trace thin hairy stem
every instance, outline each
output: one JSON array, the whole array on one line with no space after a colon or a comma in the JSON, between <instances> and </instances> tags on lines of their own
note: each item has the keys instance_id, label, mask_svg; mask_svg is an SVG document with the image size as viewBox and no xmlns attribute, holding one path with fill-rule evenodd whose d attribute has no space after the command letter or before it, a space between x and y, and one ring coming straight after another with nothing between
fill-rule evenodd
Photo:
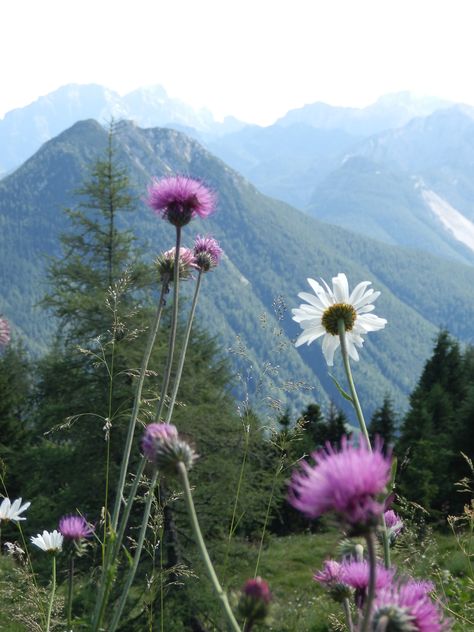
<instances>
[{"instance_id":1,"label":"thin hairy stem","mask_svg":"<svg viewBox=\"0 0 474 632\"><path fill-rule=\"evenodd\" d=\"M244 424L245 440L244 449L237 488L233 509L232 517L228 535L225 555L223 577L224 575L224 582L227 574L228 560L232 538L234 533L237 509L240 496L240 494L248 453L249 446L250 426L249 424Z\"/></svg>"},{"instance_id":2,"label":"thin hairy stem","mask_svg":"<svg viewBox=\"0 0 474 632\"><path fill-rule=\"evenodd\" d=\"M186 468L184 464L180 462L177 466L180 478L182 482L184 490L184 497L192 528L195 540L212 584L215 591L220 600L230 628L234 632L241 632L240 627L236 620L229 603L228 598L220 583L207 550L202 534L195 509L188 477Z\"/></svg>"},{"instance_id":3,"label":"thin hairy stem","mask_svg":"<svg viewBox=\"0 0 474 632\"><path fill-rule=\"evenodd\" d=\"M281 473L283 464L281 458L278 465L273 478L271 491L269 499L267 505L266 513L262 530L256 564L254 572L254 578L257 578L263 545L264 539L269 518L274 495L275 489L279 474Z\"/></svg>"},{"instance_id":4,"label":"thin hairy stem","mask_svg":"<svg viewBox=\"0 0 474 632\"><path fill-rule=\"evenodd\" d=\"M73 590L74 563L74 557L71 552L69 562L68 581L67 604L67 625L68 631L72 629L71 627L72 621L72 612Z\"/></svg>"},{"instance_id":5,"label":"thin hairy stem","mask_svg":"<svg viewBox=\"0 0 474 632\"><path fill-rule=\"evenodd\" d=\"M366 537L369 562L369 582L368 586L364 612L364 616L360 630L360 632L368 632L371 619L373 601L375 596L376 574L376 558L374 532L371 530Z\"/></svg>"},{"instance_id":6,"label":"thin hairy stem","mask_svg":"<svg viewBox=\"0 0 474 632\"><path fill-rule=\"evenodd\" d=\"M125 444L115 502L112 524L114 531L117 529L118 520L125 482L131 451L136 424L140 407L142 391L144 383L149 360L154 346L162 315L164 304L164 296L167 290L169 279L168 277L163 279L156 313L149 335L142 362L134 400L131 418L129 423L128 432Z\"/></svg>"},{"instance_id":7,"label":"thin hairy stem","mask_svg":"<svg viewBox=\"0 0 474 632\"><path fill-rule=\"evenodd\" d=\"M168 352L161 390L159 403L155 417L155 423L159 422L162 414L166 399L170 381L176 338L178 319L179 281L180 261L181 227L176 226L176 239L175 254L173 276L173 302L172 317L169 337Z\"/></svg>"},{"instance_id":8,"label":"thin hairy stem","mask_svg":"<svg viewBox=\"0 0 474 632\"><path fill-rule=\"evenodd\" d=\"M348 632L354 632L352 617L349 600L348 598L344 598L343 602L342 603L343 606L346 623L348 630Z\"/></svg>"},{"instance_id":9,"label":"thin hairy stem","mask_svg":"<svg viewBox=\"0 0 474 632\"><path fill-rule=\"evenodd\" d=\"M168 408L166 419L166 423L170 423L177 396L183 369L193 321L202 280L203 274L202 270L200 270L198 276L191 308L188 320L178 366L176 374L172 393Z\"/></svg>"},{"instance_id":10,"label":"thin hairy stem","mask_svg":"<svg viewBox=\"0 0 474 632\"><path fill-rule=\"evenodd\" d=\"M119 602L114 611L114 614L108 632L114 632L117 628L132 584L138 567L143 547L150 514L156 485L158 478L158 471L156 471L153 476L148 493L140 531L134 556L133 561L123 588Z\"/></svg>"}]
</instances>

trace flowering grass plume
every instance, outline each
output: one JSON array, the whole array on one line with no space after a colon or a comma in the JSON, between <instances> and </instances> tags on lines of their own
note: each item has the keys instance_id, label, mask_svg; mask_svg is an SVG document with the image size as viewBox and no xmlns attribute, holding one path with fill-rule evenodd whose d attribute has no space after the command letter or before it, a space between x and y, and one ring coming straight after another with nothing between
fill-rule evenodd
<instances>
[{"instance_id":1,"label":"flowering grass plume","mask_svg":"<svg viewBox=\"0 0 474 632\"><path fill-rule=\"evenodd\" d=\"M333 366L334 354L340 343L338 324L341 318L344 322L348 353L352 359L357 361L359 357L356 347L362 348L364 341L362 337L366 333L384 328L388 321L370 313L374 308L373 302L379 297L380 293L368 288L370 282L366 281L359 283L350 294L346 274L340 273L332 279L333 285L332 290L323 279L324 287L312 278L307 279L315 295L303 291L297 295L309 304L301 304L300 307L292 310L294 320L299 323L303 330L296 342L296 347L305 343L310 344L319 337L323 336L322 350L328 365Z\"/></svg>"},{"instance_id":2,"label":"flowering grass plume","mask_svg":"<svg viewBox=\"0 0 474 632\"><path fill-rule=\"evenodd\" d=\"M175 226L181 227L187 224L196 216L203 218L207 217L215 209L216 196L212 191L199 181L185 176L170 176L159 180L155 179L149 188L147 202L149 206L165 219Z\"/></svg>"},{"instance_id":3,"label":"flowering grass plume","mask_svg":"<svg viewBox=\"0 0 474 632\"><path fill-rule=\"evenodd\" d=\"M166 277L170 283L174 277L174 265L176 248L173 248L160 254L155 261L162 282ZM179 256L179 277L181 280L189 278L192 274L192 270L197 268L193 251L190 248L180 247Z\"/></svg>"},{"instance_id":4,"label":"flowering grass plume","mask_svg":"<svg viewBox=\"0 0 474 632\"><path fill-rule=\"evenodd\" d=\"M90 537L94 531L93 527L82 516L68 515L61 518L59 522L59 530L65 539L69 540L78 541Z\"/></svg>"},{"instance_id":5,"label":"flowering grass plume","mask_svg":"<svg viewBox=\"0 0 474 632\"><path fill-rule=\"evenodd\" d=\"M196 266L204 272L208 272L211 269L217 266L224 251L220 247L218 241L209 236L198 236L195 238L194 249L194 255Z\"/></svg>"},{"instance_id":6,"label":"flowering grass plume","mask_svg":"<svg viewBox=\"0 0 474 632\"><path fill-rule=\"evenodd\" d=\"M0 348L7 346L9 344L11 337L11 332L9 322L4 318L0 316Z\"/></svg>"},{"instance_id":7,"label":"flowering grass plume","mask_svg":"<svg viewBox=\"0 0 474 632\"><path fill-rule=\"evenodd\" d=\"M376 498L384 492L390 477L391 458L382 452L382 442L377 440L372 453L364 442L357 447L350 443L347 437L343 436L340 451L336 451L328 442L325 449L312 453L315 465L303 462L300 470L295 471L290 482L289 501L295 508L311 518L316 518L327 512L334 512L346 523L354 527L367 527L375 524L383 511L383 504Z\"/></svg>"},{"instance_id":8,"label":"flowering grass plume","mask_svg":"<svg viewBox=\"0 0 474 632\"><path fill-rule=\"evenodd\" d=\"M399 632L445 632L451 628L450 622L444 618L444 614L440 608L431 598L429 594L433 587L431 582L423 582L411 580L404 583L388 586L377 592L373 613L373 629L376 630L378 625L383 629ZM387 627L382 628L383 624Z\"/></svg>"},{"instance_id":9,"label":"flowering grass plume","mask_svg":"<svg viewBox=\"0 0 474 632\"><path fill-rule=\"evenodd\" d=\"M27 502L22 505L22 498L18 498L12 504L9 498L4 498L0 506L0 521L11 521L15 522L26 519L25 517L20 515L22 513L27 510L31 503Z\"/></svg>"},{"instance_id":10,"label":"flowering grass plume","mask_svg":"<svg viewBox=\"0 0 474 632\"><path fill-rule=\"evenodd\" d=\"M64 539L62 534L56 530L49 532L44 529L43 533L36 536L31 536L31 542L36 546L42 550L49 553L57 553L62 550L63 540Z\"/></svg>"}]
</instances>

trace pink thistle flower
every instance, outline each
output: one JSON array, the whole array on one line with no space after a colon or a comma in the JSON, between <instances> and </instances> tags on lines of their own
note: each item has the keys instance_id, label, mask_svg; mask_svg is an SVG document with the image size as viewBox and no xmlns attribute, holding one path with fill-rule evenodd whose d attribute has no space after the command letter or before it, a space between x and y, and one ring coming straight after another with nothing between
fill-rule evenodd
<instances>
[{"instance_id":1,"label":"pink thistle flower","mask_svg":"<svg viewBox=\"0 0 474 632\"><path fill-rule=\"evenodd\" d=\"M194 249L194 256L197 267L204 272L206 272L218 265L220 257L222 256L223 252L218 243L214 238L208 236L204 237L198 235L195 240Z\"/></svg>"},{"instance_id":2,"label":"pink thistle flower","mask_svg":"<svg viewBox=\"0 0 474 632\"><path fill-rule=\"evenodd\" d=\"M174 267L176 248L174 247L158 256L155 263L156 263L162 281L165 277L170 281L172 281L174 277ZM190 278L192 269L197 269L193 251L190 248L181 247L179 253L179 276L180 280Z\"/></svg>"},{"instance_id":3,"label":"pink thistle flower","mask_svg":"<svg viewBox=\"0 0 474 632\"><path fill-rule=\"evenodd\" d=\"M381 441L377 440L372 453L363 441L357 447L349 443L347 437L343 437L339 453L328 443L324 450L311 453L316 465L312 466L307 462L301 463L301 470L294 473L291 480L288 499L293 506L309 517L315 518L332 511L339 515L341 519L353 527L364 528L375 524L383 511L383 504L377 500L377 496L384 492L390 477L390 456L383 454Z\"/></svg>"},{"instance_id":4,"label":"pink thistle flower","mask_svg":"<svg viewBox=\"0 0 474 632\"><path fill-rule=\"evenodd\" d=\"M143 453L149 461L153 461L156 456L156 449L158 444L179 438L177 429L174 425L165 423L152 423L146 426L145 433L142 438L141 446Z\"/></svg>"},{"instance_id":5,"label":"pink thistle flower","mask_svg":"<svg viewBox=\"0 0 474 632\"><path fill-rule=\"evenodd\" d=\"M340 581L344 583L358 591L366 591L369 584L370 569L368 562L364 561L346 561L341 564L340 575ZM381 564L377 564L376 569L376 573L375 586L377 590L390 586L393 580L395 573L395 569L387 569Z\"/></svg>"},{"instance_id":6,"label":"pink thistle flower","mask_svg":"<svg viewBox=\"0 0 474 632\"><path fill-rule=\"evenodd\" d=\"M4 318L0 316L0 348L5 347L9 344L11 337L11 332L9 322Z\"/></svg>"},{"instance_id":7,"label":"pink thistle flower","mask_svg":"<svg viewBox=\"0 0 474 632\"><path fill-rule=\"evenodd\" d=\"M314 574L313 577L314 581L322 584L333 585L341 583L340 579L341 575L341 564L333 560L326 560L322 563L324 564L324 569Z\"/></svg>"},{"instance_id":8,"label":"pink thistle flower","mask_svg":"<svg viewBox=\"0 0 474 632\"><path fill-rule=\"evenodd\" d=\"M185 176L170 176L154 181L148 190L148 197L147 202L149 206L165 219L177 227L181 227L189 223L191 219L197 216L205 218L214 210L216 198L215 194L199 181Z\"/></svg>"},{"instance_id":9,"label":"pink thistle flower","mask_svg":"<svg viewBox=\"0 0 474 632\"><path fill-rule=\"evenodd\" d=\"M375 630L382 620L386 625L386 629L400 630L402 632L444 632L450 629L450 622L444 618L443 613L437 604L433 602L428 593L430 582L422 582L412 580L393 586L388 586L378 592L374 603L373 616L373 626Z\"/></svg>"},{"instance_id":10,"label":"pink thistle flower","mask_svg":"<svg viewBox=\"0 0 474 632\"><path fill-rule=\"evenodd\" d=\"M251 626L256 622L263 621L268 614L269 609L269 605L272 599L272 595L268 583L260 577L247 580L241 590L241 594L238 604L238 610L242 617L246 619Z\"/></svg>"},{"instance_id":11,"label":"pink thistle flower","mask_svg":"<svg viewBox=\"0 0 474 632\"><path fill-rule=\"evenodd\" d=\"M77 541L90 537L93 534L94 530L93 526L88 523L82 516L68 515L61 518L59 522L59 530L66 540L67 539Z\"/></svg>"}]
</instances>

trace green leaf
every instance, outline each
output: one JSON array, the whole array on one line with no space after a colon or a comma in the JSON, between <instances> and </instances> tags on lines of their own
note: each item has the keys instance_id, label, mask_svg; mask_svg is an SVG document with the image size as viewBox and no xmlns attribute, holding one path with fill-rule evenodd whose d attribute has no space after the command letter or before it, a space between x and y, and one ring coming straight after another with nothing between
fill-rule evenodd
<instances>
[{"instance_id":1,"label":"green leaf","mask_svg":"<svg viewBox=\"0 0 474 632\"><path fill-rule=\"evenodd\" d=\"M354 402L353 399L341 386L337 380L333 375L329 373L328 375L333 381L340 394L347 400L351 402L354 406Z\"/></svg>"}]
</instances>

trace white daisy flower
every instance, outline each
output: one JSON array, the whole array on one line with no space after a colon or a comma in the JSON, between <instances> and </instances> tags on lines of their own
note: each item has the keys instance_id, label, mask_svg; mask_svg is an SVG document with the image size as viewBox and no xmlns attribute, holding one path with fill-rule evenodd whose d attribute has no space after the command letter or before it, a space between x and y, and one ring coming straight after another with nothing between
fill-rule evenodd
<instances>
[{"instance_id":1,"label":"white daisy flower","mask_svg":"<svg viewBox=\"0 0 474 632\"><path fill-rule=\"evenodd\" d=\"M39 534L31 537L31 542L43 551L48 552L56 553L62 551L63 539L63 535L56 530L50 533L44 529L43 534Z\"/></svg>"},{"instance_id":2,"label":"white daisy flower","mask_svg":"<svg viewBox=\"0 0 474 632\"><path fill-rule=\"evenodd\" d=\"M14 521L25 520L26 518L19 515L29 507L31 503L27 502L22 505L22 498L16 499L12 504L9 498L4 498L0 506L0 523L2 520L7 521Z\"/></svg>"},{"instance_id":3,"label":"white daisy flower","mask_svg":"<svg viewBox=\"0 0 474 632\"><path fill-rule=\"evenodd\" d=\"M300 324L303 330L296 342L296 347L305 343L310 344L319 337L324 336L322 348L327 364L332 367L334 359L334 354L340 343L338 328L338 320L343 319L345 325L347 348L350 357L357 361L359 357L356 347L362 348L363 342L362 334L384 328L388 321L370 313L374 308L373 302L379 297L380 293L368 288L371 283L367 281L359 283L350 294L347 279L345 273L340 273L332 279L333 286L332 291L324 280L322 280L324 287L312 278L307 279L315 295L305 292L298 294L299 298L309 303L292 310L294 320Z\"/></svg>"}]
</instances>

